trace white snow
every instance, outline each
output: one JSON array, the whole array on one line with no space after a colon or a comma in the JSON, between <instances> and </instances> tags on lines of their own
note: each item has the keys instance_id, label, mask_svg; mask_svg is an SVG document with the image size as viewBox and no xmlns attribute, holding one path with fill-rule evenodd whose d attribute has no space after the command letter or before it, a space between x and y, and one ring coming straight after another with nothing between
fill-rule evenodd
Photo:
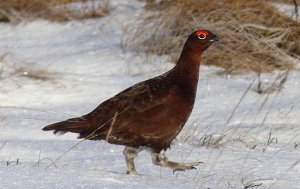
<instances>
[{"instance_id":1,"label":"white snow","mask_svg":"<svg viewBox=\"0 0 300 189\"><path fill-rule=\"evenodd\" d=\"M295 5L288 4L284 3L278 3L276 2L272 4L275 6L275 7L286 15L291 17L296 20L299 20L299 15L298 16L298 19L297 16L296 9L297 9L298 15L299 14L300 9L298 4L297 7L295 7Z\"/></svg>"},{"instance_id":2,"label":"white snow","mask_svg":"<svg viewBox=\"0 0 300 189\"><path fill-rule=\"evenodd\" d=\"M62 23L52 23L42 20L16 25L0 24L0 57L5 54L0 64L0 188L132 188L244 188L246 184L260 185L256 188L299 188L300 168L300 106L299 99L300 75L297 71L289 73L288 79L281 91L274 92L269 95L256 93L257 80L250 86L256 75L252 74L232 76L218 75L219 68L202 66L195 108L186 126L167 153L169 159L180 161L204 161L197 169L173 174L171 170L152 165L149 154L141 151L135 164L142 176L134 176L126 175L126 165L122 152L124 147L109 144L102 141L84 141L79 144L48 169L45 168L72 146L79 142L73 133L58 137L49 132L44 132L40 129L47 124L88 113L101 102L133 84L169 70L172 66L165 57L146 57L121 49L121 41L123 28L127 21L135 18L142 4L132 1L112 1L114 8L110 15L102 18ZM264 88L272 84L279 72L263 75L262 79ZM40 78L29 78L35 73L42 73ZM239 102L249 86L251 87L239 104ZM216 145L212 143L219 139Z\"/></svg>"}]
</instances>

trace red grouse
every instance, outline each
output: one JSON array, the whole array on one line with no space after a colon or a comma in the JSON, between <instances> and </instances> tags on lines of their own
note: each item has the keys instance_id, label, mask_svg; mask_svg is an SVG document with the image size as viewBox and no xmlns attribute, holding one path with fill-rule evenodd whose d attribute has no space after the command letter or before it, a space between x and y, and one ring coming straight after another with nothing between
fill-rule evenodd
<instances>
[{"instance_id":1,"label":"red grouse","mask_svg":"<svg viewBox=\"0 0 300 189\"><path fill-rule=\"evenodd\" d=\"M169 71L161 75L134 85L116 95L100 104L97 108L88 114L49 125L43 128L44 131L54 130L54 134L63 134L67 132L79 133L78 138L83 138L89 140L105 140L109 143L125 146L124 153L129 174L138 174L135 168L134 159L141 150L148 149L151 153L153 164L171 168L174 171L183 171L187 169L192 169L200 163L180 163L169 161L165 155L165 150L169 148L171 143L179 133L188 119L192 111L194 105L197 87L199 73L200 59L202 54L213 42L218 41L217 36L206 30L197 30L190 35L185 43L180 57L175 67Z\"/></svg>"}]
</instances>

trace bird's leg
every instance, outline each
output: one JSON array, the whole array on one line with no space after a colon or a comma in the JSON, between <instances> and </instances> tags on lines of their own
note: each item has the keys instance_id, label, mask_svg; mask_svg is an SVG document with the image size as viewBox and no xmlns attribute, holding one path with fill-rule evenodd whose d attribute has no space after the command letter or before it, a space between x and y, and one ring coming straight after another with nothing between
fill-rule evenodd
<instances>
[{"instance_id":1,"label":"bird's leg","mask_svg":"<svg viewBox=\"0 0 300 189\"><path fill-rule=\"evenodd\" d=\"M170 161L167 158L165 154L165 151L160 151L162 152L158 153L151 152L151 155L153 164L171 168L174 171L172 172L180 171L184 171L188 169L196 169L195 166L199 166L198 165L203 162L184 163L182 163Z\"/></svg>"},{"instance_id":2,"label":"bird's leg","mask_svg":"<svg viewBox=\"0 0 300 189\"><path fill-rule=\"evenodd\" d=\"M134 148L130 147L125 147L124 151L123 152L123 153L125 156L127 167L128 169L127 174L135 175L139 175L136 170L135 168L134 159L141 150L141 149Z\"/></svg>"}]
</instances>

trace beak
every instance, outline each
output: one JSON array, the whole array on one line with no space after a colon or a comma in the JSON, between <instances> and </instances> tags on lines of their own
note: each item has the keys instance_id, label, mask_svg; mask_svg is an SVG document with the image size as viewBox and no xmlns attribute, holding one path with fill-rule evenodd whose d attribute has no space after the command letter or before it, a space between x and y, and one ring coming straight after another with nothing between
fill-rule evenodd
<instances>
[{"instance_id":1,"label":"beak","mask_svg":"<svg viewBox=\"0 0 300 189\"><path fill-rule=\"evenodd\" d=\"M212 39L209 39L209 42L213 42L211 43L219 41L219 39L215 34Z\"/></svg>"}]
</instances>

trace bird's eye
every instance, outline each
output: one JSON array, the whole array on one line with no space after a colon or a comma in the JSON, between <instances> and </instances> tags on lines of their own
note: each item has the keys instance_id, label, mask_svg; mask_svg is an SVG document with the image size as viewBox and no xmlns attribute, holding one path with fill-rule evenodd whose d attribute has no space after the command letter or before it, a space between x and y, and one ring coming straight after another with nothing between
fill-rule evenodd
<instances>
[{"instance_id":1,"label":"bird's eye","mask_svg":"<svg viewBox=\"0 0 300 189\"><path fill-rule=\"evenodd\" d=\"M201 39L205 39L207 37L205 36L207 35L202 34L198 35L198 38Z\"/></svg>"}]
</instances>

